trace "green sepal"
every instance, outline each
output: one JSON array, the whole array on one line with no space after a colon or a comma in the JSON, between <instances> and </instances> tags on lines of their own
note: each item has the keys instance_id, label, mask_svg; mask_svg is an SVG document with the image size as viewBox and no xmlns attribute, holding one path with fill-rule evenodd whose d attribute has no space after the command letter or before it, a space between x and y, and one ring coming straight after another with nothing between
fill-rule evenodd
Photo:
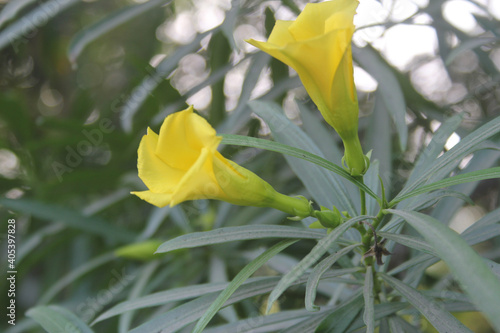
<instances>
[{"instance_id":1,"label":"green sepal","mask_svg":"<svg viewBox=\"0 0 500 333\"><path fill-rule=\"evenodd\" d=\"M142 242L130 244L119 248L114 251L115 256L124 258L133 259L144 261L152 260L158 258L159 256L154 254L157 249L164 241L160 240L148 240Z\"/></svg>"},{"instance_id":2,"label":"green sepal","mask_svg":"<svg viewBox=\"0 0 500 333\"><path fill-rule=\"evenodd\" d=\"M332 211L322 206L321 207L321 211L314 211L313 216L317 218L320 223L326 228L330 228L334 229L335 228L342 223L343 219L341 214L339 210L335 207L334 206Z\"/></svg>"}]
</instances>

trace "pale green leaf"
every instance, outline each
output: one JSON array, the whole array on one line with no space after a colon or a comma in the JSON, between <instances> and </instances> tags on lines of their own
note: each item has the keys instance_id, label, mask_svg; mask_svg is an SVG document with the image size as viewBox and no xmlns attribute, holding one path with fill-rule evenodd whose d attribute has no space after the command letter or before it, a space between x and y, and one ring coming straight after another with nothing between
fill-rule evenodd
<instances>
[{"instance_id":1,"label":"pale green leaf","mask_svg":"<svg viewBox=\"0 0 500 333\"><path fill-rule=\"evenodd\" d=\"M413 236L404 235L385 232L377 231L377 236L388 239L403 245L429 254L434 256L438 256L437 255L431 246L426 242Z\"/></svg>"},{"instance_id":2,"label":"pale green leaf","mask_svg":"<svg viewBox=\"0 0 500 333\"><path fill-rule=\"evenodd\" d=\"M322 232L309 229L276 225L246 225L248 226L228 227L212 230L205 232L196 232L180 236L164 243L159 246L156 253L163 253L184 248L190 248L241 240L269 238L284 238L307 239L320 239L325 236Z\"/></svg>"},{"instance_id":3,"label":"pale green leaf","mask_svg":"<svg viewBox=\"0 0 500 333\"><path fill-rule=\"evenodd\" d=\"M71 41L68 50L68 57L71 63L75 64L78 57L86 46L98 38L121 25L133 20L142 15L163 5L169 4L172 0L150 0L146 2L121 8L114 12L106 16L101 20L87 27L76 34Z\"/></svg>"},{"instance_id":4,"label":"pale green leaf","mask_svg":"<svg viewBox=\"0 0 500 333\"><path fill-rule=\"evenodd\" d=\"M368 216L358 216L360 217L353 218L345 222L335 229L329 234L320 240L316 245L292 270L282 277L280 281L270 295L268 299L267 309L266 312L270 311L272 305L291 284L298 278L311 266L321 258L333 245L339 237L343 234L353 225L359 221L372 218Z\"/></svg>"},{"instance_id":5,"label":"pale green leaf","mask_svg":"<svg viewBox=\"0 0 500 333\"><path fill-rule=\"evenodd\" d=\"M500 167L496 167L488 169L470 172L451 177L429 184L419 187L404 195L399 195L390 202L389 205L391 207L401 201L417 195L421 194L445 187L451 186L464 183L488 179L500 178Z\"/></svg>"},{"instance_id":6,"label":"pale green leaf","mask_svg":"<svg viewBox=\"0 0 500 333\"><path fill-rule=\"evenodd\" d=\"M49 333L73 332L88 333L94 332L83 321L70 311L58 306L38 306L27 310L26 315L34 320L44 328Z\"/></svg>"},{"instance_id":7,"label":"pale green leaf","mask_svg":"<svg viewBox=\"0 0 500 333\"><path fill-rule=\"evenodd\" d=\"M106 253L99 256L88 261L84 264L79 266L58 280L52 282L51 286L38 298L38 304L45 304L50 302L54 297L58 293L66 287L72 283L85 274L103 265L116 259L115 255L112 253Z\"/></svg>"},{"instance_id":8,"label":"pale green leaf","mask_svg":"<svg viewBox=\"0 0 500 333\"><path fill-rule=\"evenodd\" d=\"M340 258L348 253L355 248L360 246L362 244L353 244L342 249L332 254L326 258L322 260L319 264L315 266L313 270L309 276L306 287L305 304L307 310L312 312L313 311L318 311L320 308L314 304L316 296L316 291L317 287L322 275Z\"/></svg>"},{"instance_id":9,"label":"pale green leaf","mask_svg":"<svg viewBox=\"0 0 500 333\"><path fill-rule=\"evenodd\" d=\"M408 135L408 129L405 118L406 114L406 103L404 97L403 92L395 75L389 66L383 61L381 57L373 48L369 47L362 48L352 47L353 58L378 82L378 95L382 100L386 110L390 115L394 123L399 139L399 145L402 152L406 149Z\"/></svg>"},{"instance_id":10,"label":"pale green leaf","mask_svg":"<svg viewBox=\"0 0 500 333\"><path fill-rule=\"evenodd\" d=\"M368 187L357 180L342 168L328 161L321 157L304 150L286 145L281 143L268 140L250 137L235 135L223 134L222 144L235 145L258 148L276 152L302 159L315 164L333 172L343 177L358 187L377 200L380 200L376 194Z\"/></svg>"},{"instance_id":11,"label":"pale green leaf","mask_svg":"<svg viewBox=\"0 0 500 333\"><path fill-rule=\"evenodd\" d=\"M411 192L423 184L430 177L436 173L446 169L447 171L450 165L453 166L480 144L487 139L500 132L500 116L493 119L484 125L480 127L464 138L456 145L433 162L426 168L424 172L420 173L413 182L407 184L403 190L396 196L395 200Z\"/></svg>"},{"instance_id":12,"label":"pale green leaf","mask_svg":"<svg viewBox=\"0 0 500 333\"><path fill-rule=\"evenodd\" d=\"M15 21L0 32L0 50L11 44L16 52L19 51L19 44L24 44L28 42L30 37L32 37L32 31L35 31L40 28L53 18L70 7L80 2L80 0L67 0L63 1L59 0L51 0L42 3L27 14ZM40 18L45 18L41 22Z\"/></svg>"},{"instance_id":13,"label":"pale green leaf","mask_svg":"<svg viewBox=\"0 0 500 333\"><path fill-rule=\"evenodd\" d=\"M294 239L292 240L285 240L273 246L267 250L244 267L214 301L199 320L193 330L193 333L201 333L213 317L230 297L241 285L245 281L258 269L268 261L269 259L297 241Z\"/></svg>"},{"instance_id":14,"label":"pale green leaf","mask_svg":"<svg viewBox=\"0 0 500 333\"><path fill-rule=\"evenodd\" d=\"M442 309L435 301L424 295L420 292L397 279L383 273L379 273L379 276L400 294L427 318L428 321L440 332L452 332L456 333L465 332L472 332L452 315L448 312Z\"/></svg>"},{"instance_id":15,"label":"pale green leaf","mask_svg":"<svg viewBox=\"0 0 500 333\"><path fill-rule=\"evenodd\" d=\"M327 207L331 207L334 205L342 211L346 209L352 216L356 215L354 206L344 185L338 177L324 169L308 163L300 159L292 159L285 155L285 158L294 172L304 185L317 204ZM281 107L274 103L255 100L248 103L250 108L260 117L264 120L269 127L275 140L281 143L301 149L303 149L322 158L323 154L310 138L296 125L286 117Z\"/></svg>"},{"instance_id":16,"label":"pale green leaf","mask_svg":"<svg viewBox=\"0 0 500 333\"><path fill-rule=\"evenodd\" d=\"M470 50L481 46L487 44L498 42L500 38L490 37L474 37L467 40L460 42L457 47L451 50L447 57L445 61L446 66L450 65L455 58L461 53L467 50Z\"/></svg>"},{"instance_id":17,"label":"pale green leaf","mask_svg":"<svg viewBox=\"0 0 500 333\"><path fill-rule=\"evenodd\" d=\"M469 296L479 310L483 312L490 321L494 328L500 330L500 317L497 310L500 306L500 281L492 272L477 253L455 232L440 222L426 215L417 212L396 210L389 210L387 211L403 218L422 235L440 257L448 266L455 278L459 281L462 288Z\"/></svg>"},{"instance_id":18,"label":"pale green leaf","mask_svg":"<svg viewBox=\"0 0 500 333\"><path fill-rule=\"evenodd\" d=\"M60 206L27 199L16 199L0 198L0 204L6 208L26 214L31 214L41 219L62 223L66 226L78 229L89 233L96 234L103 237L128 242L133 241L135 235L131 232L108 222L96 216L85 216L79 212Z\"/></svg>"},{"instance_id":19,"label":"pale green leaf","mask_svg":"<svg viewBox=\"0 0 500 333\"><path fill-rule=\"evenodd\" d=\"M363 294L365 306L363 316L363 320L366 326L366 333L373 333L375 328L374 307L373 276L374 272L372 272L372 267L367 265L365 275L365 282L363 288Z\"/></svg>"},{"instance_id":20,"label":"pale green leaf","mask_svg":"<svg viewBox=\"0 0 500 333\"><path fill-rule=\"evenodd\" d=\"M345 331L351 324L363 307L363 298L360 292L356 292L348 301L339 305L321 324L318 328L318 332L339 333L345 332Z\"/></svg>"}]
</instances>

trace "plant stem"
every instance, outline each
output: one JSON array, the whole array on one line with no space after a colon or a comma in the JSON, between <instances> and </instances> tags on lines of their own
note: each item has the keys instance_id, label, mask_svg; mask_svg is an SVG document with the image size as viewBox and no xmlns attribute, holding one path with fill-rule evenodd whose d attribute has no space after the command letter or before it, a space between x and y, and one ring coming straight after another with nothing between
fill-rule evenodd
<instances>
[{"instance_id":1,"label":"plant stem","mask_svg":"<svg viewBox=\"0 0 500 333\"><path fill-rule=\"evenodd\" d=\"M366 198L365 191L361 189L360 188L360 193L361 211L361 215L366 215ZM363 177L364 176L360 176L355 178L364 185Z\"/></svg>"}]
</instances>

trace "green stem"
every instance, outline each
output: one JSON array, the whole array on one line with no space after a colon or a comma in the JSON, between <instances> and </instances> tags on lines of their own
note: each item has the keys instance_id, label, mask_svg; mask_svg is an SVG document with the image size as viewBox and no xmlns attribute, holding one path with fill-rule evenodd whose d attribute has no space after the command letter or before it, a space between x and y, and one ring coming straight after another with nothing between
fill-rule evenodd
<instances>
[{"instance_id":1,"label":"green stem","mask_svg":"<svg viewBox=\"0 0 500 333\"><path fill-rule=\"evenodd\" d=\"M365 191L361 189L360 188L360 193L361 211L361 215L366 215L366 198ZM363 177L364 176L360 176L355 178L361 183L364 184Z\"/></svg>"}]
</instances>

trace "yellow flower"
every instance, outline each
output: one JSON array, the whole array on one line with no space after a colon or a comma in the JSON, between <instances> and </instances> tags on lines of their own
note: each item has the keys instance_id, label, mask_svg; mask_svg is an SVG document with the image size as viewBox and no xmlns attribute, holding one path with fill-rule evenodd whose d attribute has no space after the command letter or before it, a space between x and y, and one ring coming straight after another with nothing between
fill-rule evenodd
<instances>
[{"instance_id":1,"label":"yellow flower","mask_svg":"<svg viewBox=\"0 0 500 333\"><path fill-rule=\"evenodd\" d=\"M194 113L192 105L186 110L169 115L162 125L158 135L148 128L147 134L143 136L138 151L138 166L139 176L150 190L131 193L156 206L161 207L168 205L173 206L188 200L205 199L212 199L223 200L238 205L272 207L300 217L309 216L311 211L309 203L305 198L294 198L279 193L270 185L252 172L225 158L216 150L222 139L204 118Z\"/></svg>"},{"instance_id":2,"label":"yellow flower","mask_svg":"<svg viewBox=\"0 0 500 333\"><path fill-rule=\"evenodd\" d=\"M346 151L345 160L352 174L362 174L366 168L365 162L358 136L358 104L353 75L351 41L354 30L353 18L358 4L358 0L336 0L320 3L308 3L295 21L277 21L266 43L251 39L248 42L295 69L308 93L322 114L324 118L337 132L344 142Z\"/></svg>"}]
</instances>

